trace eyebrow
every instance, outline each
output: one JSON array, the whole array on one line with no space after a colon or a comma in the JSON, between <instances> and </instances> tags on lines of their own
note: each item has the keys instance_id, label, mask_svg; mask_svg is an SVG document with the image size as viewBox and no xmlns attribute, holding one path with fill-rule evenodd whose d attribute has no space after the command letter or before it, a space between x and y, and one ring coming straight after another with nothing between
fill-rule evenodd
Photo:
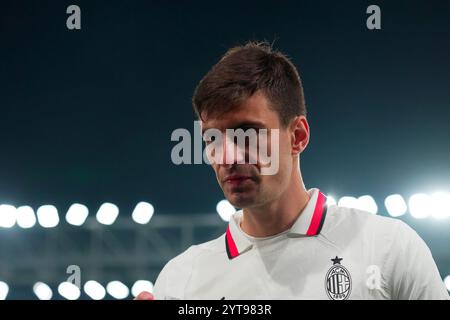
<instances>
[{"instance_id":1,"label":"eyebrow","mask_svg":"<svg viewBox=\"0 0 450 320\"><path fill-rule=\"evenodd\" d=\"M231 128L226 128L229 129L233 129L233 130L245 127L250 127L265 128L266 126L263 122L257 121L244 121L238 123ZM205 131L212 128L202 128L202 130L201 134L204 135Z\"/></svg>"}]
</instances>

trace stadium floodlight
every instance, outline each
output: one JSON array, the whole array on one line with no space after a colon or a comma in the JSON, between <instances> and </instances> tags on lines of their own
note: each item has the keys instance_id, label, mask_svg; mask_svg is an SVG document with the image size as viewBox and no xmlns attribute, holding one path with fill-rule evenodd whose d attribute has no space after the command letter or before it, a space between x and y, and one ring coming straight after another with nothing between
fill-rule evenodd
<instances>
[{"instance_id":1,"label":"stadium floodlight","mask_svg":"<svg viewBox=\"0 0 450 320\"><path fill-rule=\"evenodd\" d=\"M410 215L417 219L421 219L426 218L431 214L432 206L432 201L430 196L426 194L422 193L418 193L411 196L408 202Z\"/></svg>"},{"instance_id":2,"label":"stadium floodlight","mask_svg":"<svg viewBox=\"0 0 450 320\"><path fill-rule=\"evenodd\" d=\"M2 281L0 281L0 300L5 300L8 295L9 292L9 288L8 284Z\"/></svg>"},{"instance_id":3,"label":"stadium floodlight","mask_svg":"<svg viewBox=\"0 0 450 320\"><path fill-rule=\"evenodd\" d=\"M65 218L68 223L75 226L81 226L86 220L89 214L89 210L88 209L85 205L77 203L73 204L72 204L66 214Z\"/></svg>"},{"instance_id":4,"label":"stadium floodlight","mask_svg":"<svg viewBox=\"0 0 450 320\"><path fill-rule=\"evenodd\" d=\"M16 218L17 210L14 206L5 204L1 204L3 205L0 205L0 227L7 228L11 228L15 225L16 221Z\"/></svg>"},{"instance_id":5,"label":"stadium floodlight","mask_svg":"<svg viewBox=\"0 0 450 320\"><path fill-rule=\"evenodd\" d=\"M436 192L431 195L431 200L432 204L431 213L432 217L439 220L449 218L450 216L450 194L446 192Z\"/></svg>"},{"instance_id":6,"label":"stadium floodlight","mask_svg":"<svg viewBox=\"0 0 450 320\"><path fill-rule=\"evenodd\" d=\"M232 204L227 200L224 199L224 200L219 201L216 207L216 210L222 220L228 222L233 214L237 211L236 210Z\"/></svg>"},{"instance_id":7,"label":"stadium floodlight","mask_svg":"<svg viewBox=\"0 0 450 320\"><path fill-rule=\"evenodd\" d=\"M377 204L376 203L373 197L369 195L362 195L364 196L360 196L357 200L357 205L360 210L363 210L369 212L373 214L377 214L378 210Z\"/></svg>"},{"instance_id":8,"label":"stadium floodlight","mask_svg":"<svg viewBox=\"0 0 450 320\"><path fill-rule=\"evenodd\" d=\"M51 300L51 299L53 295L52 289L45 283L41 282L36 282L33 286L33 291L40 301L41 300Z\"/></svg>"},{"instance_id":9,"label":"stadium floodlight","mask_svg":"<svg viewBox=\"0 0 450 320\"><path fill-rule=\"evenodd\" d=\"M139 202L136 206L132 214L132 218L136 223L141 224L147 224L151 219L154 213L154 208L150 203L146 202Z\"/></svg>"},{"instance_id":10,"label":"stadium floodlight","mask_svg":"<svg viewBox=\"0 0 450 320\"><path fill-rule=\"evenodd\" d=\"M51 228L56 227L59 223L59 219L58 212L55 206L51 205L44 205L40 207L39 207L37 211L37 218L40 225L45 228Z\"/></svg>"},{"instance_id":11,"label":"stadium floodlight","mask_svg":"<svg viewBox=\"0 0 450 320\"><path fill-rule=\"evenodd\" d=\"M25 229L33 227L36 223L36 218L34 210L29 206L22 206L17 208L16 215L17 221L17 225L22 228Z\"/></svg>"},{"instance_id":12,"label":"stadium floodlight","mask_svg":"<svg viewBox=\"0 0 450 320\"><path fill-rule=\"evenodd\" d=\"M116 299L124 299L128 297L130 292L129 291L128 287L126 285L119 281L112 281L107 284L106 289L108 293L109 294Z\"/></svg>"},{"instance_id":13,"label":"stadium floodlight","mask_svg":"<svg viewBox=\"0 0 450 320\"><path fill-rule=\"evenodd\" d=\"M327 197L326 204L328 206L336 205L337 203L334 197L329 195L327 196L325 197Z\"/></svg>"},{"instance_id":14,"label":"stadium floodlight","mask_svg":"<svg viewBox=\"0 0 450 320\"><path fill-rule=\"evenodd\" d=\"M90 280L85 283L84 288L85 293L94 300L101 300L105 298L106 292L105 288L98 282L94 280Z\"/></svg>"},{"instance_id":15,"label":"stadium floodlight","mask_svg":"<svg viewBox=\"0 0 450 320\"><path fill-rule=\"evenodd\" d=\"M448 291L450 291L450 275L449 275L445 277L444 282L445 285Z\"/></svg>"},{"instance_id":16,"label":"stadium floodlight","mask_svg":"<svg viewBox=\"0 0 450 320\"><path fill-rule=\"evenodd\" d=\"M358 208L358 200L354 197L348 196L344 196L339 199L338 204L339 207L356 208Z\"/></svg>"},{"instance_id":17,"label":"stadium floodlight","mask_svg":"<svg viewBox=\"0 0 450 320\"><path fill-rule=\"evenodd\" d=\"M407 211L407 205L404 199L401 195L397 194L393 194L386 197L384 203L389 215L393 217L398 217L404 215Z\"/></svg>"},{"instance_id":18,"label":"stadium floodlight","mask_svg":"<svg viewBox=\"0 0 450 320\"><path fill-rule=\"evenodd\" d=\"M133 296L136 297L142 292L145 291L152 293L153 291L153 283L149 281L145 280L137 280L132 287L131 291Z\"/></svg>"},{"instance_id":19,"label":"stadium floodlight","mask_svg":"<svg viewBox=\"0 0 450 320\"><path fill-rule=\"evenodd\" d=\"M80 296L81 293L79 288L77 286L70 282L62 282L58 287L58 291L61 296L68 300L77 300Z\"/></svg>"},{"instance_id":20,"label":"stadium floodlight","mask_svg":"<svg viewBox=\"0 0 450 320\"><path fill-rule=\"evenodd\" d=\"M106 225L110 225L114 223L119 214L119 210L117 206L115 204L109 203L105 203L100 206L100 207L96 215L96 218L99 223Z\"/></svg>"}]
</instances>

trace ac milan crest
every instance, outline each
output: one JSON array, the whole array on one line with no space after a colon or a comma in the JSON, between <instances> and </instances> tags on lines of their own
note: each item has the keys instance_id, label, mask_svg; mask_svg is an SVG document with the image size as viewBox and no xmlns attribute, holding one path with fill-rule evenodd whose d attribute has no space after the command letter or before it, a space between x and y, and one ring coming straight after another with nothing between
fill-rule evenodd
<instances>
[{"instance_id":1,"label":"ac milan crest","mask_svg":"<svg viewBox=\"0 0 450 320\"><path fill-rule=\"evenodd\" d=\"M325 288L328 295L330 299L335 300L346 300L349 296L351 292L351 279L350 274L346 268L339 262L344 259L336 257L330 261L333 261L333 265L327 273L325 280Z\"/></svg>"}]
</instances>

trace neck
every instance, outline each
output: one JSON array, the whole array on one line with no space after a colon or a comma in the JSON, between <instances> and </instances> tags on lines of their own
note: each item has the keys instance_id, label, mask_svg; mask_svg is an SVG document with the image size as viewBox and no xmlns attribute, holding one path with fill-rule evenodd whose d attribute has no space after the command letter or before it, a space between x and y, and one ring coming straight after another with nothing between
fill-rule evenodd
<instances>
[{"instance_id":1,"label":"neck","mask_svg":"<svg viewBox=\"0 0 450 320\"><path fill-rule=\"evenodd\" d=\"M296 172L293 176L288 187L277 199L262 206L247 208L243 208L243 218L241 224L241 229L246 233L255 237L265 237L275 235L291 228L307 204L310 198L304 186L300 173Z\"/></svg>"}]
</instances>

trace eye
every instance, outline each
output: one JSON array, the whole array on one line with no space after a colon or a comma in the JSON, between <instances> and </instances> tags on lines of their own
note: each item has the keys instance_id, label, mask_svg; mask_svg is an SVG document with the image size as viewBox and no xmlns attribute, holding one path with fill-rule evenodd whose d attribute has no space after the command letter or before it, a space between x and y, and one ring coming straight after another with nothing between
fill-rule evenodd
<instances>
[{"instance_id":1,"label":"eye","mask_svg":"<svg viewBox=\"0 0 450 320\"><path fill-rule=\"evenodd\" d=\"M258 128L254 127L244 127L240 129L244 130L243 131L247 133L248 131L252 129L256 131L257 132L258 132Z\"/></svg>"}]
</instances>

